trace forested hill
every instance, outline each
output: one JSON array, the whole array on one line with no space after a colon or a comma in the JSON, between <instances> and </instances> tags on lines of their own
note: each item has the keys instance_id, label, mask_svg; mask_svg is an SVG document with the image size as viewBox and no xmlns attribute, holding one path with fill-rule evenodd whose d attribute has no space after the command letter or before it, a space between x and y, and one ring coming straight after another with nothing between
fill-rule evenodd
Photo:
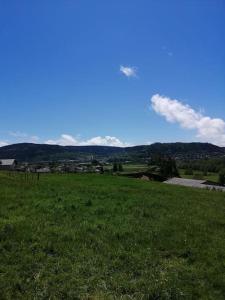
<instances>
[{"instance_id":1,"label":"forested hill","mask_svg":"<svg viewBox=\"0 0 225 300\"><path fill-rule=\"evenodd\" d=\"M121 148L122 147L98 146L65 146L41 144L24 143L20 143L1 147L0 148L0 159L9 158L14 158L20 161L38 161L61 160L70 159L81 160L85 160L94 158L99 159L113 159L118 158L123 160L140 161L147 160L151 155L160 154L169 155L172 157L179 159L195 159L209 157L219 157L225 155L225 148L216 146L208 143L156 143L149 145L145 145Z\"/></svg>"},{"instance_id":2,"label":"forested hill","mask_svg":"<svg viewBox=\"0 0 225 300\"><path fill-rule=\"evenodd\" d=\"M5 158L14 158L20 161L40 161L55 160L76 159L80 160L85 159L91 159L93 155L93 157L104 158L104 157L108 158L108 157L123 153L125 148L116 147L102 146L66 146L52 145L42 144L24 143L16 144L0 147L0 159Z\"/></svg>"}]
</instances>

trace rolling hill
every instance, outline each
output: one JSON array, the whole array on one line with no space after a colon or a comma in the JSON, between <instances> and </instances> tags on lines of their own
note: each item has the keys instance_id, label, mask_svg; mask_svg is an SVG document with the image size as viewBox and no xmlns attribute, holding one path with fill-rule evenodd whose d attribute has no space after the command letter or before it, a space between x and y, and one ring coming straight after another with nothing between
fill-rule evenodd
<instances>
[{"instance_id":1,"label":"rolling hill","mask_svg":"<svg viewBox=\"0 0 225 300\"><path fill-rule=\"evenodd\" d=\"M62 160L68 159L81 160L89 160L93 157L99 159L113 159L117 158L122 160L143 161L147 159L152 155L160 153L166 155L179 159L195 159L209 157L219 157L225 155L225 148L207 143L156 143L149 145L143 145L123 148L119 147L103 146L65 146L41 144L22 143L5 146L0 148L0 159L9 158L14 158L20 161L39 161Z\"/></svg>"}]
</instances>

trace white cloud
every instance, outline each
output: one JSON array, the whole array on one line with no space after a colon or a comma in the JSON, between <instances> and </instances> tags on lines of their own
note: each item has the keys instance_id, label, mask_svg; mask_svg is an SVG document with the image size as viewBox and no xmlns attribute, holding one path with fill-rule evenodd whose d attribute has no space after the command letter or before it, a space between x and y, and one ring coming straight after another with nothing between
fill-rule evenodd
<instances>
[{"instance_id":1,"label":"white cloud","mask_svg":"<svg viewBox=\"0 0 225 300\"><path fill-rule=\"evenodd\" d=\"M182 128L196 130L197 132L197 136L201 141L213 143L221 146L225 146L225 124L224 120L217 118L213 118L203 115L202 112L198 112L193 109L189 105L185 104L178 100L156 94L152 96L151 101L152 107L156 113L164 117L169 122L174 123L178 123Z\"/></svg>"},{"instance_id":2,"label":"white cloud","mask_svg":"<svg viewBox=\"0 0 225 300\"><path fill-rule=\"evenodd\" d=\"M85 142L84 143L84 144L89 145L94 145L111 146L124 147L129 145L128 143L124 143L117 138L116 137L108 136L103 137L99 136L98 136L90 139Z\"/></svg>"},{"instance_id":3,"label":"white cloud","mask_svg":"<svg viewBox=\"0 0 225 300\"><path fill-rule=\"evenodd\" d=\"M34 135L30 135L26 133L18 131L9 131L8 134L13 137L16 138L16 142L22 142L31 143L35 143L39 142L40 138L39 137Z\"/></svg>"},{"instance_id":4,"label":"white cloud","mask_svg":"<svg viewBox=\"0 0 225 300\"><path fill-rule=\"evenodd\" d=\"M50 139L46 141L45 140L45 144L49 144L53 145L55 144L65 146L72 145L74 146L79 144L79 143L73 136L66 134L62 134L59 139L54 140Z\"/></svg>"},{"instance_id":5,"label":"white cloud","mask_svg":"<svg viewBox=\"0 0 225 300\"><path fill-rule=\"evenodd\" d=\"M127 77L135 77L137 76L136 72L137 74L137 68L135 67L128 67L128 66L126 67L121 65L120 67L120 71Z\"/></svg>"},{"instance_id":6,"label":"white cloud","mask_svg":"<svg viewBox=\"0 0 225 300\"><path fill-rule=\"evenodd\" d=\"M62 134L59 138L53 139L49 139L45 141L44 141L37 136L32 135L34 136L29 135L26 133L18 131L13 132L9 130L8 135L14 138L12 142L12 140L8 141L1 141L0 139L0 147L3 146L10 144L17 143L42 143L54 145L70 146L91 145L113 146L123 147L130 146L130 144L122 142L122 141L117 138L113 136L96 136L85 140L80 138L79 134L75 137L71 135L67 134Z\"/></svg>"},{"instance_id":7,"label":"white cloud","mask_svg":"<svg viewBox=\"0 0 225 300\"><path fill-rule=\"evenodd\" d=\"M109 146L113 146L124 147L129 145L128 143L124 143L117 138L116 137L108 136L103 137L99 136L94 137L87 140L83 140L77 139L70 135L66 134L62 134L59 139L54 140L50 139L45 142L45 144L55 144L65 146L73 145L71 146L88 145L94 145Z\"/></svg>"},{"instance_id":8,"label":"white cloud","mask_svg":"<svg viewBox=\"0 0 225 300\"><path fill-rule=\"evenodd\" d=\"M0 147L2 147L8 145L8 143L4 141L0 141Z\"/></svg>"}]
</instances>

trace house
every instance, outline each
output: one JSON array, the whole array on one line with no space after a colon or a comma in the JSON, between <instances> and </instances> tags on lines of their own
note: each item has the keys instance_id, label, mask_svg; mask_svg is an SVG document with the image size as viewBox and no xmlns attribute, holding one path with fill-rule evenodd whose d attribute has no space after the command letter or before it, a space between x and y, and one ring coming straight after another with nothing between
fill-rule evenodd
<instances>
[{"instance_id":1,"label":"house","mask_svg":"<svg viewBox=\"0 0 225 300\"><path fill-rule=\"evenodd\" d=\"M35 172L40 173L50 173L51 171L52 170L48 167L43 167L35 170L37 171Z\"/></svg>"},{"instance_id":2,"label":"house","mask_svg":"<svg viewBox=\"0 0 225 300\"><path fill-rule=\"evenodd\" d=\"M17 164L17 161L14 159L0 159L0 170L14 170Z\"/></svg>"}]
</instances>

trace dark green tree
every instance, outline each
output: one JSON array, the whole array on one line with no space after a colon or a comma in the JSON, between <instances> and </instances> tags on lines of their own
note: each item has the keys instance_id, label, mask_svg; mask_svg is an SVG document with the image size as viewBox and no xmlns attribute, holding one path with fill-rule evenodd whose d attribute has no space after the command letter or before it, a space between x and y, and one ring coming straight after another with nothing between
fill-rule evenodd
<instances>
[{"instance_id":1,"label":"dark green tree","mask_svg":"<svg viewBox=\"0 0 225 300\"><path fill-rule=\"evenodd\" d=\"M221 185L225 185L225 169L222 169L219 173L218 183Z\"/></svg>"},{"instance_id":2,"label":"dark green tree","mask_svg":"<svg viewBox=\"0 0 225 300\"><path fill-rule=\"evenodd\" d=\"M116 162L114 162L113 165L113 172L117 172L118 170L118 166Z\"/></svg>"},{"instance_id":3,"label":"dark green tree","mask_svg":"<svg viewBox=\"0 0 225 300\"><path fill-rule=\"evenodd\" d=\"M95 159L93 159L91 163L93 164L91 165L97 166L95 165L99 165L99 161Z\"/></svg>"},{"instance_id":4,"label":"dark green tree","mask_svg":"<svg viewBox=\"0 0 225 300\"><path fill-rule=\"evenodd\" d=\"M155 154L157 155L152 156L148 163L149 167L149 169L150 173L151 171L159 173L162 177L166 178L175 177L180 177L179 174L176 163L175 159L172 158L164 155L159 154Z\"/></svg>"},{"instance_id":5,"label":"dark green tree","mask_svg":"<svg viewBox=\"0 0 225 300\"><path fill-rule=\"evenodd\" d=\"M160 175L164 177L164 178L179 177L179 173L176 165L176 161L175 160L171 158L163 157L160 162L160 166L159 164L160 170Z\"/></svg>"},{"instance_id":6,"label":"dark green tree","mask_svg":"<svg viewBox=\"0 0 225 300\"><path fill-rule=\"evenodd\" d=\"M120 162L118 165L118 170L119 172L123 172L123 166Z\"/></svg>"},{"instance_id":7,"label":"dark green tree","mask_svg":"<svg viewBox=\"0 0 225 300\"><path fill-rule=\"evenodd\" d=\"M204 166L203 166L202 170L203 176L208 176L208 169L206 165Z\"/></svg>"}]
</instances>

